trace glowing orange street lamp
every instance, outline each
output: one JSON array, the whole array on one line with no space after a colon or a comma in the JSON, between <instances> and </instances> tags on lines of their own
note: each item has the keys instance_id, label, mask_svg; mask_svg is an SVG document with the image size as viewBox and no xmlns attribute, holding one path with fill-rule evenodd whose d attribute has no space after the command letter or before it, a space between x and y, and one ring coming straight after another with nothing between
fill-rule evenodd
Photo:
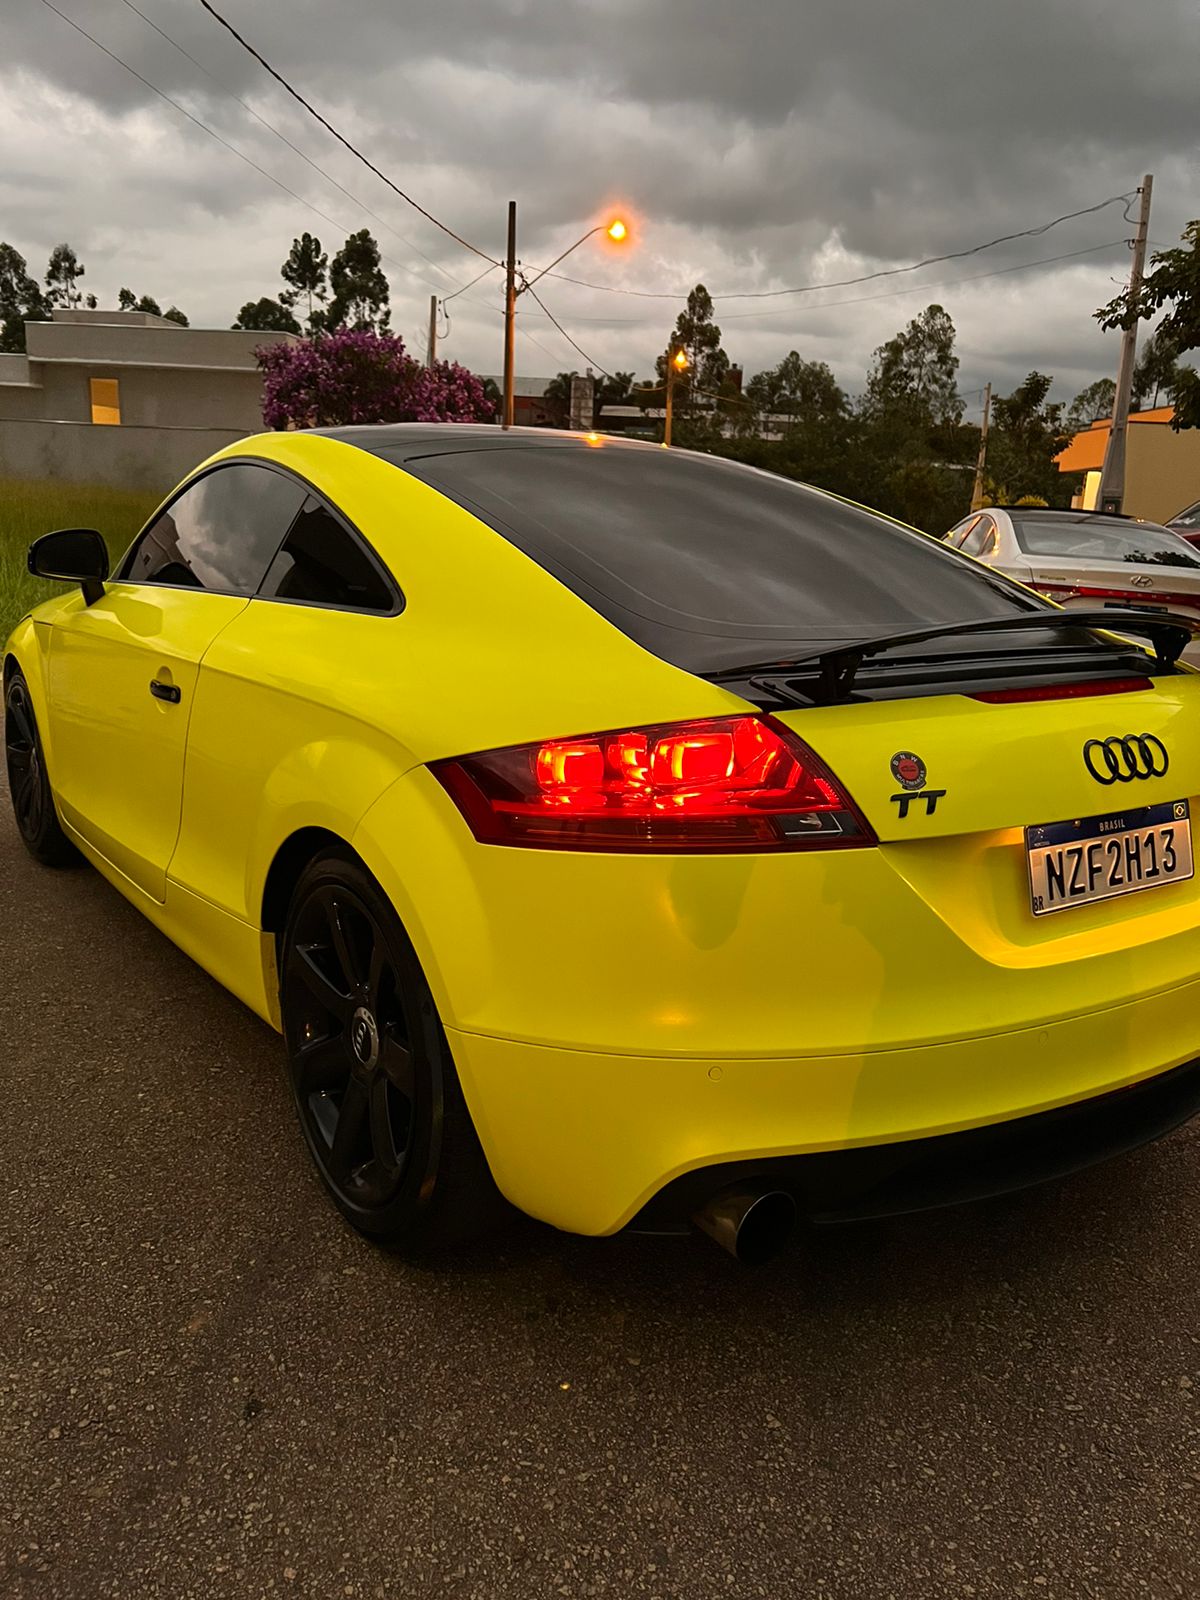
<instances>
[{"instance_id":1,"label":"glowing orange street lamp","mask_svg":"<svg viewBox=\"0 0 1200 1600\"><path fill-rule=\"evenodd\" d=\"M673 351L668 350L668 358L666 366L666 398L663 446L669 447L671 443L673 408L673 391L676 374L681 375L689 369L689 361L685 350L681 346Z\"/></svg>"},{"instance_id":2,"label":"glowing orange street lamp","mask_svg":"<svg viewBox=\"0 0 1200 1600\"><path fill-rule=\"evenodd\" d=\"M516 201L509 201L507 255L505 260L506 283L504 365L504 380L501 421L503 429L511 427L513 420L513 398L515 313L517 297L555 267L582 244L599 233L604 233L613 243L624 244L629 236L628 224L618 217L592 228L547 266L518 285L516 279Z\"/></svg>"}]
</instances>

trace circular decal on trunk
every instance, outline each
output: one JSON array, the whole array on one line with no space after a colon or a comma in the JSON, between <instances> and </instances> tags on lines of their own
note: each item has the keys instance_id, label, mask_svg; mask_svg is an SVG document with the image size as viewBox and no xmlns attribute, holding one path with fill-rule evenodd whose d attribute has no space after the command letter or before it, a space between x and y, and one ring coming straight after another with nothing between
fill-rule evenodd
<instances>
[{"instance_id":1,"label":"circular decal on trunk","mask_svg":"<svg viewBox=\"0 0 1200 1600\"><path fill-rule=\"evenodd\" d=\"M893 755L890 764L892 774L905 790L915 791L921 789L925 784L927 773L925 764L921 758L911 751L900 751Z\"/></svg>"}]
</instances>

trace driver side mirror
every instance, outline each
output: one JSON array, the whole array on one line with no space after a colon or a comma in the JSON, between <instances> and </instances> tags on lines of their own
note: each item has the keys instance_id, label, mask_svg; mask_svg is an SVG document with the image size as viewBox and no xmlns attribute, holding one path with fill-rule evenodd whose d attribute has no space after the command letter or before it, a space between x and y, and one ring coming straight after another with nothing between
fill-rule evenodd
<instances>
[{"instance_id":1,"label":"driver side mirror","mask_svg":"<svg viewBox=\"0 0 1200 1600\"><path fill-rule=\"evenodd\" d=\"M109 559L106 545L100 533L93 529L76 528L59 530L45 534L30 546L27 563L29 572L38 577L80 583L87 606L93 605L102 595L104 582L109 573Z\"/></svg>"}]
</instances>

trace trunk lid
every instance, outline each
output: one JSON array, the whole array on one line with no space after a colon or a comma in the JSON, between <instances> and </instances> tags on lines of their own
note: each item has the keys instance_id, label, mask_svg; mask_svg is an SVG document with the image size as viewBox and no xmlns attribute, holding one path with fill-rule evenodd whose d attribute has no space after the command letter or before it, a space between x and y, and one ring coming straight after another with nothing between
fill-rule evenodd
<instances>
[{"instance_id":1,"label":"trunk lid","mask_svg":"<svg viewBox=\"0 0 1200 1600\"><path fill-rule=\"evenodd\" d=\"M1187 672L1155 680L1148 690L1056 700L992 704L959 694L777 711L773 714L815 750L844 784L882 841L908 842L991 832L1104 814L1200 794L1200 677ZM1164 775L1102 785L1083 761L1086 743L1130 734L1155 736L1167 750ZM918 763L898 776L892 760L907 754ZM901 802L901 797L936 794L932 811L926 798Z\"/></svg>"}]
</instances>

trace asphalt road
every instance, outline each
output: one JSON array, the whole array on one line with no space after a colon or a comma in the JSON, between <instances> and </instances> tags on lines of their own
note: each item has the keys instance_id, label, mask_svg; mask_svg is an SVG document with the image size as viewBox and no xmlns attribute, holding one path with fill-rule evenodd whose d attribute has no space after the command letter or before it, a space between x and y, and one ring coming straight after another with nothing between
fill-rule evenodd
<instances>
[{"instance_id":1,"label":"asphalt road","mask_svg":"<svg viewBox=\"0 0 1200 1600\"><path fill-rule=\"evenodd\" d=\"M488 1252L430 1270L388 1259L351 1235L321 1195L292 1122L275 1037L143 922L91 871L49 874L24 856L4 804L0 830L0 992L3 996L0 1260L0 1593L7 1600L223 1597L542 1597L959 1597L1194 1596L1200 1588L1196 1509L1200 1495L1200 1299L1197 1282L1200 1129L1055 1188L977 1208L820 1235L773 1267L747 1273L708 1243L575 1240L529 1224Z\"/></svg>"}]
</instances>

